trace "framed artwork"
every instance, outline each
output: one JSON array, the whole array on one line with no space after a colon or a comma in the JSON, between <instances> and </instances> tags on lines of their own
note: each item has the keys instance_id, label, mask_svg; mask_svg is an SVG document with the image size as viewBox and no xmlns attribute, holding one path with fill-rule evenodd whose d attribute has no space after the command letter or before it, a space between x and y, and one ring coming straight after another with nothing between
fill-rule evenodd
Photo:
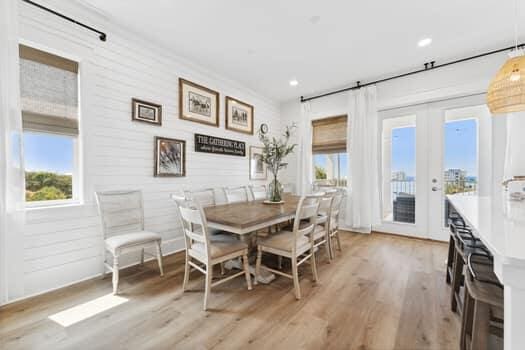
<instances>
[{"instance_id":1,"label":"framed artwork","mask_svg":"<svg viewBox=\"0 0 525 350\"><path fill-rule=\"evenodd\" d=\"M261 147L250 146L249 156L250 162L250 180L267 180L267 168L266 164L262 160L262 152L263 148Z\"/></svg>"},{"instance_id":2,"label":"framed artwork","mask_svg":"<svg viewBox=\"0 0 525 350\"><path fill-rule=\"evenodd\" d=\"M226 129L253 135L254 131L254 107L248 104L231 97L227 96L226 99L226 111L225 115L226 119Z\"/></svg>"},{"instance_id":3,"label":"framed artwork","mask_svg":"<svg viewBox=\"0 0 525 350\"><path fill-rule=\"evenodd\" d=\"M215 91L181 78L179 78L179 118L213 126L219 127L219 93Z\"/></svg>"},{"instance_id":4,"label":"framed artwork","mask_svg":"<svg viewBox=\"0 0 525 350\"><path fill-rule=\"evenodd\" d=\"M161 177L185 177L185 172L186 142L182 140L173 139L161 137L155 137L155 155L154 176Z\"/></svg>"},{"instance_id":5,"label":"framed artwork","mask_svg":"<svg viewBox=\"0 0 525 350\"><path fill-rule=\"evenodd\" d=\"M139 121L157 125L162 125L162 107L161 105L145 101L134 98L132 98L132 121Z\"/></svg>"}]
</instances>

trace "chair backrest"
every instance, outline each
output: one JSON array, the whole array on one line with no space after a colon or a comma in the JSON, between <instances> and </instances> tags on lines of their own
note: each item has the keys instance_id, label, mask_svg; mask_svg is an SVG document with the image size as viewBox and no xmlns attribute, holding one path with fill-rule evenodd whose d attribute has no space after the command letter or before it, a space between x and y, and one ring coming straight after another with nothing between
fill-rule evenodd
<instances>
[{"instance_id":1,"label":"chair backrest","mask_svg":"<svg viewBox=\"0 0 525 350\"><path fill-rule=\"evenodd\" d=\"M308 235L314 231L315 224L318 213L319 205L319 198L314 196L304 197L300 198L297 208L294 221L293 230L295 238L293 249L296 249L296 244L299 238L303 237L304 235ZM308 221L307 225L301 224L301 221ZM310 235L312 241L313 243L314 234Z\"/></svg>"},{"instance_id":2,"label":"chair backrest","mask_svg":"<svg viewBox=\"0 0 525 350\"><path fill-rule=\"evenodd\" d=\"M331 217L334 221L334 228L338 226L338 224L340 209L343 197L343 193L339 192L332 196L333 199L331 207Z\"/></svg>"},{"instance_id":3,"label":"chair backrest","mask_svg":"<svg viewBox=\"0 0 525 350\"><path fill-rule=\"evenodd\" d=\"M292 183L287 183L283 184L283 192L288 193L294 193L295 191L295 185Z\"/></svg>"},{"instance_id":4,"label":"chair backrest","mask_svg":"<svg viewBox=\"0 0 525 350\"><path fill-rule=\"evenodd\" d=\"M210 248L209 239L209 234L206 217L203 209L199 202L188 200L175 200L179 213L182 228L184 233L186 246L187 250L192 248L193 244L203 244L206 257L210 257L209 246Z\"/></svg>"},{"instance_id":5,"label":"chair backrest","mask_svg":"<svg viewBox=\"0 0 525 350\"><path fill-rule=\"evenodd\" d=\"M322 215L327 215L325 216L331 217L331 213L333 200L333 196L327 195L325 195L319 199L320 203L319 204L319 208L318 213Z\"/></svg>"},{"instance_id":6,"label":"chair backrest","mask_svg":"<svg viewBox=\"0 0 525 350\"><path fill-rule=\"evenodd\" d=\"M142 193L140 190L130 190L128 191L116 191L96 192L95 195L98 209L101 219L104 238L135 231L140 231L144 230L144 217Z\"/></svg>"},{"instance_id":7,"label":"chair backrest","mask_svg":"<svg viewBox=\"0 0 525 350\"><path fill-rule=\"evenodd\" d=\"M250 185L250 190L252 195L252 199L255 200L262 200L267 198L267 192L266 185Z\"/></svg>"},{"instance_id":8,"label":"chair backrest","mask_svg":"<svg viewBox=\"0 0 525 350\"><path fill-rule=\"evenodd\" d=\"M204 208L216 205L215 193L214 189L210 188L205 188L207 189L193 190L184 192L187 200L193 201L197 202Z\"/></svg>"},{"instance_id":9,"label":"chair backrest","mask_svg":"<svg viewBox=\"0 0 525 350\"><path fill-rule=\"evenodd\" d=\"M238 186L240 187L224 188L224 189L228 203L232 203L247 202L248 200L248 192L246 186Z\"/></svg>"}]
</instances>

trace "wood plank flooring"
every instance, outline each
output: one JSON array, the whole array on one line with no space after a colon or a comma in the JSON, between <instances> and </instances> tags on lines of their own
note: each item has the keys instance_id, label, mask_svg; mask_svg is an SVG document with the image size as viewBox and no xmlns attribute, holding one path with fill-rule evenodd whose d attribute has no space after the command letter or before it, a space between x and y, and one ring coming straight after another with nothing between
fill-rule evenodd
<instances>
[{"instance_id":1,"label":"wood plank flooring","mask_svg":"<svg viewBox=\"0 0 525 350\"><path fill-rule=\"evenodd\" d=\"M256 285L252 291L246 290L244 278L235 279L212 290L209 312L202 311L204 279L197 271L191 274L190 286L193 290L183 294L181 290L183 273L184 253L179 253L165 258L165 276L160 278L154 261L121 272L120 296L127 298L127 302L68 327L64 327L47 318L53 314L111 293L111 277L95 279L0 308L0 349L296 349L398 349L402 350L447 349L458 349L459 318L449 310L449 289L445 282L445 262L447 250L445 244L382 234L363 235L345 232L341 234L344 251L329 265L321 251L319 270L320 283L316 285L311 282L310 266L301 267L302 300L295 301L292 280L280 277L268 285Z\"/></svg>"}]
</instances>

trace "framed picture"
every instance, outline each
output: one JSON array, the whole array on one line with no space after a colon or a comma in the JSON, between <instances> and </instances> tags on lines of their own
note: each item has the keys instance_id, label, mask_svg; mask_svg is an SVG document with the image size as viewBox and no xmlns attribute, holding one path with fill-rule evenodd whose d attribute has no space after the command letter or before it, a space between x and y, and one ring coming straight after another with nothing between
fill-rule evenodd
<instances>
[{"instance_id":1,"label":"framed picture","mask_svg":"<svg viewBox=\"0 0 525 350\"><path fill-rule=\"evenodd\" d=\"M205 124L219 127L219 93L215 91L181 78L179 78L179 118Z\"/></svg>"},{"instance_id":2,"label":"framed picture","mask_svg":"<svg viewBox=\"0 0 525 350\"><path fill-rule=\"evenodd\" d=\"M231 97L227 96L226 99L226 111L225 115L226 119L226 129L232 130L244 133L253 135L254 131L254 107L248 104Z\"/></svg>"},{"instance_id":3,"label":"framed picture","mask_svg":"<svg viewBox=\"0 0 525 350\"><path fill-rule=\"evenodd\" d=\"M186 141L182 140L173 139L161 137L155 137L155 161L154 176L163 177L181 177L185 176Z\"/></svg>"},{"instance_id":4,"label":"framed picture","mask_svg":"<svg viewBox=\"0 0 525 350\"><path fill-rule=\"evenodd\" d=\"M249 152L250 156L250 180L267 180L267 168L266 164L262 160L262 147L249 146L251 147Z\"/></svg>"},{"instance_id":5,"label":"framed picture","mask_svg":"<svg viewBox=\"0 0 525 350\"><path fill-rule=\"evenodd\" d=\"M132 98L132 121L139 121L157 125L162 125L162 106L160 105L145 101L134 98Z\"/></svg>"}]
</instances>

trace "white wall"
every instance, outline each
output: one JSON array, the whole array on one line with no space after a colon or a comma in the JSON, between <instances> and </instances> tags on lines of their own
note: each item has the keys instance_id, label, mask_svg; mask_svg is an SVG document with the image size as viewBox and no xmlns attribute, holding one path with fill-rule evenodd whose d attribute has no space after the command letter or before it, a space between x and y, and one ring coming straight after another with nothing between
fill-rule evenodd
<instances>
[{"instance_id":1,"label":"white wall","mask_svg":"<svg viewBox=\"0 0 525 350\"><path fill-rule=\"evenodd\" d=\"M258 145L257 137L224 130L224 97L228 94L255 106L255 128L264 122L269 125L271 134L280 132L279 104L256 93L235 82L193 65L169 51L141 40L134 34L114 26L96 13L70 2L54 0L45 2L49 6L74 18L101 28L108 33L108 42L101 42L95 34L20 1L20 36L22 41L80 61L81 99L81 145L85 204L58 208L28 210L24 237L19 241L23 246L23 262L19 268L25 290L10 296L11 300L38 293L94 276L101 271L102 235L93 199L93 191L124 189L142 189L144 193L146 229L158 232L163 236L164 253L169 253L184 247L174 208L168 194L185 189L224 186L249 183L249 157L220 156L194 152L193 138L195 132L244 141L249 145ZM221 92L220 129L178 119L178 77L183 77ZM153 136L162 136L183 139L187 142L187 175L183 178L153 178ZM163 126L159 127L131 121L131 97L159 103L163 105Z\"/></svg>"}]
</instances>

